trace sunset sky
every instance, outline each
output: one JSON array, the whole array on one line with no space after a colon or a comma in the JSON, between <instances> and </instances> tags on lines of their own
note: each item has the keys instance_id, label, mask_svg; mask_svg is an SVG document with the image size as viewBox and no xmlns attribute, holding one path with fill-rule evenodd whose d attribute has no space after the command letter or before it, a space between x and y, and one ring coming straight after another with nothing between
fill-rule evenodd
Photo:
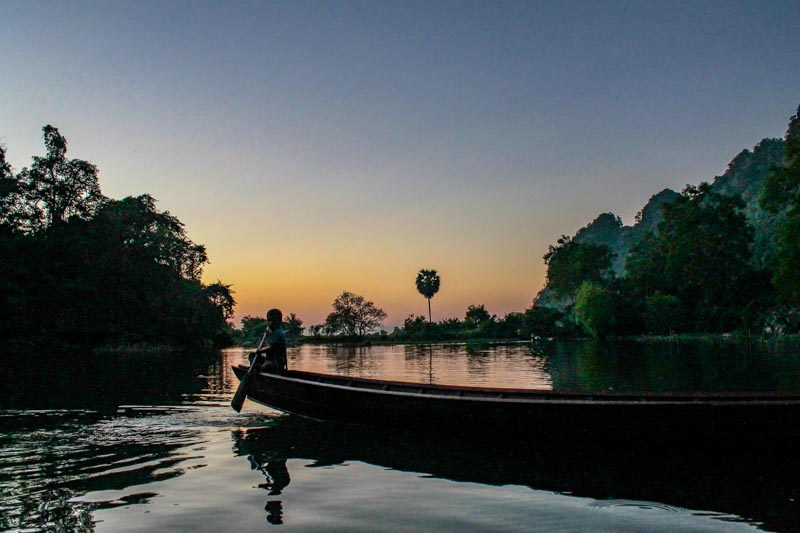
<instances>
[{"instance_id":1,"label":"sunset sky","mask_svg":"<svg viewBox=\"0 0 800 533\"><path fill-rule=\"evenodd\" d=\"M389 2L7 1L0 5L0 138L16 171L44 152L40 127L52 123L69 139L69 157L87 159L99 167L103 194L113 198L148 193L185 224L192 240L206 245L211 260L203 279L234 284L238 318L276 306L299 315L308 325L322 322L334 298L345 289L363 295L388 312L387 329L412 313L427 314L427 304L413 284L419 268L437 268L443 285L433 301L433 320L462 315L469 304L483 304L498 316L527 308L545 281L542 257L561 234L572 234L602 212L613 212L632 225L635 213L659 190L714 179L737 153L766 137L782 137L800 98L800 1Z\"/></svg>"}]
</instances>

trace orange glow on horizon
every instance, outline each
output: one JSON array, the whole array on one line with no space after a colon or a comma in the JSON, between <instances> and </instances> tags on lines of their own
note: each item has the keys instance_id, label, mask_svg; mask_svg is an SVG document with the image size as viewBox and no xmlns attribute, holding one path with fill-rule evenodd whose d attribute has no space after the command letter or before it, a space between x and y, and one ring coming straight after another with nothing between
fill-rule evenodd
<instances>
[{"instance_id":1,"label":"orange glow on horizon","mask_svg":"<svg viewBox=\"0 0 800 533\"><path fill-rule=\"evenodd\" d=\"M427 316L427 300L417 292L414 281L418 268L390 269L365 266L361 269L345 268L333 261L330 269L311 269L304 265L324 263L304 261L294 266L287 263L271 268L265 263L255 260L250 264L243 264L240 268L230 271L208 267L204 277L207 283L220 279L232 285L237 303L234 322L238 328L243 316L263 316L268 308L277 307L287 313L294 313L301 318L306 326L322 323L331 309L331 302L345 290L360 294L386 311L389 315L383 326L389 330L398 325L410 314ZM522 272L508 271L506 276L490 276L487 272L454 265L453 269L437 269L442 277L442 287L432 300L433 321L454 317L463 318L468 306L483 304L492 313L501 317L511 311L522 311L530 306L542 283ZM542 267L537 277L542 281L544 272Z\"/></svg>"}]
</instances>

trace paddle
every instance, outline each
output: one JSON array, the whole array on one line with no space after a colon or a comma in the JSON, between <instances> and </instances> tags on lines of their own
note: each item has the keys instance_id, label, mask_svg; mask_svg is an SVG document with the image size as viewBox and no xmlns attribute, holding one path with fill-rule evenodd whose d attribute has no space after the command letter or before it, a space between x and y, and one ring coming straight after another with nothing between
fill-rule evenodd
<instances>
[{"instance_id":1,"label":"paddle","mask_svg":"<svg viewBox=\"0 0 800 533\"><path fill-rule=\"evenodd\" d=\"M257 364L259 357L258 350L261 349L266 339L269 329L266 329L260 341L256 351L256 354L247 373L243 377L231 402L231 406L236 412L240 412L248 393L252 376L257 371L256 369L261 367L261 365Z\"/></svg>"}]
</instances>

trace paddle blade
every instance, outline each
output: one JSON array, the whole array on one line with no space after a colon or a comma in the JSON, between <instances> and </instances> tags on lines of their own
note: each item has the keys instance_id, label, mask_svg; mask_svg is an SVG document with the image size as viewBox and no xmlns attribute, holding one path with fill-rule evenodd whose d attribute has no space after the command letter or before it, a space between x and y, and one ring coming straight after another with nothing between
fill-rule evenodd
<instances>
[{"instance_id":1,"label":"paddle blade","mask_svg":"<svg viewBox=\"0 0 800 533\"><path fill-rule=\"evenodd\" d=\"M248 393L252 375L252 372L248 371L242 378L233 398L231 402L231 406L236 412L240 412Z\"/></svg>"}]
</instances>

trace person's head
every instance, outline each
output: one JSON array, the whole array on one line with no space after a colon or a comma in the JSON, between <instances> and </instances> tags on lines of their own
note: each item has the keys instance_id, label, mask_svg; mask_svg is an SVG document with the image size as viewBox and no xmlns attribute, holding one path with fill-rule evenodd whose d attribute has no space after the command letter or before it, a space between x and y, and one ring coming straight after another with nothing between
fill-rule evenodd
<instances>
[{"instance_id":1,"label":"person's head","mask_svg":"<svg viewBox=\"0 0 800 533\"><path fill-rule=\"evenodd\" d=\"M274 308L267 311L266 317L269 327L273 329L281 325L282 319L282 313L278 308Z\"/></svg>"}]
</instances>

